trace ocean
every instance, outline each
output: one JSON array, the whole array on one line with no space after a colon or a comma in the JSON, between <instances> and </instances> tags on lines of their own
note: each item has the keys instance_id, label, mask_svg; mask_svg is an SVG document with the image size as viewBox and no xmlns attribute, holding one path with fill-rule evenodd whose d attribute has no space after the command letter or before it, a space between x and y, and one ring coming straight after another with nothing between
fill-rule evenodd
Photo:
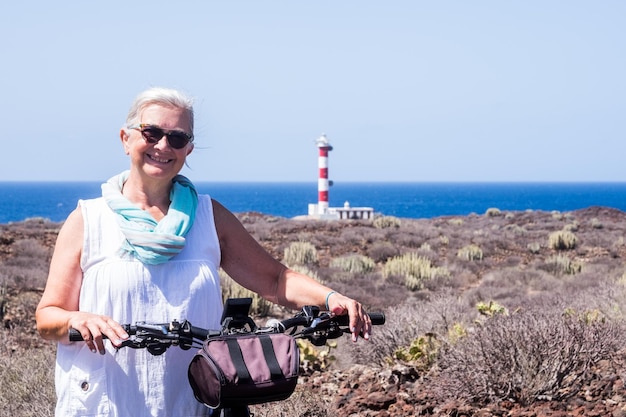
<instances>
[{"instance_id":1,"label":"ocean","mask_svg":"<svg viewBox=\"0 0 626 417\"><path fill-rule=\"evenodd\" d=\"M342 207L346 201L353 207L372 207L376 213L403 218L429 218L452 215L484 214L489 208L497 208L503 211L541 210L548 211L569 211L594 206L610 207L626 211L626 183L399 183L336 183L330 188L329 203L331 207ZM63 221L76 206L78 200L100 196L100 183L90 182L0 182L0 224L19 221L39 216L55 222ZM208 193L235 213L252 211L272 215L290 218L308 213L308 203L317 203L317 183L208 183L195 183L199 193Z\"/></svg>"}]
</instances>

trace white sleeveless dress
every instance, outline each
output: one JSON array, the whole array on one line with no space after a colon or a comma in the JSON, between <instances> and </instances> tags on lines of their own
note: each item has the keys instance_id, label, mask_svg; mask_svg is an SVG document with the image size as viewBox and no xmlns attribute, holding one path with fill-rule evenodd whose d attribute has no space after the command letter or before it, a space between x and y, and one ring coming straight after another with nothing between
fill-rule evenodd
<instances>
[{"instance_id":1,"label":"white sleeveless dress","mask_svg":"<svg viewBox=\"0 0 626 417\"><path fill-rule=\"evenodd\" d=\"M145 265L136 260L120 259L118 252L124 237L117 224L114 214L102 198L79 201L85 224L83 252L81 266L84 274L80 297L80 310L106 315L123 324L133 324L137 322L168 323L174 319L187 319L195 326L219 330L222 306L218 269L220 264L220 248L214 221L211 199L208 195L200 195L195 221L187 235L185 249L168 262L158 265ZM125 348L117 350L106 340L106 354L92 353L83 342L67 344L59 343L56 367L57 416L162 417L210 416L210 410L195 400L187 378L188 365L196 349L184 350L174 346L159 356L153 356L144 349Z\"/></svg>"}]
</instances>

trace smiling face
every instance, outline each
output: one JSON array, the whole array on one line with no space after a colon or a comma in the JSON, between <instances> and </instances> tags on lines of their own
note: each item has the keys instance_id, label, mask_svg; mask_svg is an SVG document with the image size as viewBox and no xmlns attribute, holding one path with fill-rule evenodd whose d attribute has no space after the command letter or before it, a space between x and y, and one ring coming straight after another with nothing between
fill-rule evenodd
<instances>
[{"instance_id":1,"label":"smiling face","mask_svg":"<svg viewBox=\"0 0 626 417\"><path fill-rule=\"evenodd\" d=\"M181 149L172 148L164 136L157 143L151 144L146 141L139 129L122 129L120 136L126 153L131 159L131 173L135 173L147 181L162 180L171 181L181 170L185 162L187 155L193 151L193 142L189 143ZM158 127L167 131L180 131L191 134L191 120L189 112L184 109L159 105L149 105L142 110L137 124L146 124Z\"/></svg>"}]
</instances>

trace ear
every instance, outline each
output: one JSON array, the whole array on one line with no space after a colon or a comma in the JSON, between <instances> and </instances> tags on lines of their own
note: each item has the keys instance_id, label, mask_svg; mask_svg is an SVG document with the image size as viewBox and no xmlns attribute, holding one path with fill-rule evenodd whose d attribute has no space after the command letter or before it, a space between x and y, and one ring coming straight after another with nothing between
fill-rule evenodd
<instances>
[{"instance_id":1,"label":"ear","mask_svg":"<svg viewBox=\"0 0 626 417\"><path fill-rule=\"evenodd\" d=\"M194 148L194 144L193 142L189 144L190 146L188 148L186 156L187 154L187 156L192 153L192 152Z\"/></svg>"},{"instance_id":2,"label":"ear","mask_svg":"<svg viewBox=\"0 0 626 417\"><path fill-rule=\"evenodd\" d=\"M126 156L127 155L129 154L129 135L127 131L123 128L120 131L120 138L124 148Z\"/></svg>"}]
</instances>

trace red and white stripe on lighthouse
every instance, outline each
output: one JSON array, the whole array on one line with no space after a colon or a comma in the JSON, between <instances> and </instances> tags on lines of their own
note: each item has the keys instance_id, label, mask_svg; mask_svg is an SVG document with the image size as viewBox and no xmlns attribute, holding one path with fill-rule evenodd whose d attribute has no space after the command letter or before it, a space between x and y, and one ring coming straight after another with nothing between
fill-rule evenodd
<instances>
[{"instance_id":1,"label":"red and white stripe on lighthouse","mask_svg":"<svg viewBox=\"0 0 626 417\"><path fill-rule=\"evenodd\" d=\"M328 197L329 193L328 166L328 152L333 149L325 135L323 134L316 141L319 150L318 165L319 170L318 187L318 214L324 214L328 211L329 203Z\"/></svg>"}]
</instances>

